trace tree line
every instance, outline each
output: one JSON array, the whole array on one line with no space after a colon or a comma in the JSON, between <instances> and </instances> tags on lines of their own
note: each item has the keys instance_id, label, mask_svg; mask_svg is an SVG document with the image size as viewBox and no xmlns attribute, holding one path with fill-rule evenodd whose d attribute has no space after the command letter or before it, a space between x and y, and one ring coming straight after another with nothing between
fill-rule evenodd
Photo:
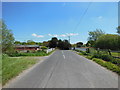
<instances>
[{"instance_id":1,"label":"tree line","mask_svg":"<svg viewBox=\"0 0 120 90\"><path fill-rule=\"evenodd\" d=\"M0 43L1 46L2 44L2 52L5 53L10 53L14 52L14 46L17 45L36 45L45 46L51 48L56 48L63 49L67 50L71 48L71 46L75 47L75 46L79 47L83 46L92 47L103 49L119 50L120 50L120 26L117 27L117 33L119 34L107 34L103 31L99 29L94 30L96 31L91 31L90 30L89 35L88 41L84 46L82 42L79 42L73 45L72 46L68 40L63 40L59 39L59 40L55 37L54 36L51 40L42 42L35 42L31 40L29 40L26 42L15 41L15 39L11 30L7 28L7 25L3 22L5 21L0 20L0 22L2 25L1 29L0 27L0 32L2 35L1 34L2 38L1 36L2 39Z\"/></svg>"},{"instance_id":2,"label":"tree line","mask_svg":"<svg viewBox=\"0 0 120 90\"><path fill-rule=\"evenodd\" d=\"M103 31L99 29L98 29L94 31L90 31L89 34L88 43L87 41L86 46L98 48L103 49L119 50L120 50L120 26L117 27L117 33L119 34L107 34Z\"/></svg>"}]
</instances>

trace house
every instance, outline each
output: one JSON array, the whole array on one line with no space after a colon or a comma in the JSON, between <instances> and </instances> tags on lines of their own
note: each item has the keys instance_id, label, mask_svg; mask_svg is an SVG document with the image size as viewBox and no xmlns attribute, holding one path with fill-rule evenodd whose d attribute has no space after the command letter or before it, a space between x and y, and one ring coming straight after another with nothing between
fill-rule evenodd
<instances>
[{"instance_id":1,"label":"house","mask_svg":"<svg viewBox=\"0 0 120 90\"><path fill-rule=\"evenodd\" d=\"M15 49L19 51L29 51L27 50L35 51L40 49L40 46L38 45L15 45Z\"/></svg>"}]
</instances>

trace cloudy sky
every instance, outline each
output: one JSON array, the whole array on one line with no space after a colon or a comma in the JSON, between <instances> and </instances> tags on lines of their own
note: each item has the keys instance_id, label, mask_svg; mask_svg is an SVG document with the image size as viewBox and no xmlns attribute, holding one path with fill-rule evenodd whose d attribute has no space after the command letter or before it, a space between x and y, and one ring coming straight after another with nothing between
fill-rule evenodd
<instances>
[{"instance_id":1,"label":"cloudy sky","mask_svg":"<svg viewBox=\"0 0 120 90\"><path fill-rule=\"evenodd\" d=\"M68 39L68 36L71 36L71 43L75 43L81 41L85 43L87 42L88 35L88 31L92 31L97 29L101 29L108 33L116 34L116 28L118 25L118 3L116 2L91 2L93 3L85 2L38 2L12 2L5 2L1 5L3 5L2 9L3 19L7 25L9 29L11 29L13 33L16 40L20 41L24 41L31 40L38 41L40 42L49 40L53 37L56 37L63 40L64 39Z\"/></svg>"}]
</instances>

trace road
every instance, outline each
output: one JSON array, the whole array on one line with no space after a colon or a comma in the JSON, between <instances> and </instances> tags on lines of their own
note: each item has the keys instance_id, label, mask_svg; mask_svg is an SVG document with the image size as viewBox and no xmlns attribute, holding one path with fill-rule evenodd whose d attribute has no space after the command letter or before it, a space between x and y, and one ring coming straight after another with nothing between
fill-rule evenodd
<instances>
[{"instance_id":1,"label":"road","mask_svg":"<svg viewBox=\"0 0 120 90\"><path fill-rule=\"evenodd\" d=\"M83 57L71 51L65 50L57 50L49 57L41 63L40 63L37 65L30 71L19 79L7 85L9 86L6 87L11 88L117 88L118 86L118 75L102 67L94 62Z\"/></svg>"}]
</instances>

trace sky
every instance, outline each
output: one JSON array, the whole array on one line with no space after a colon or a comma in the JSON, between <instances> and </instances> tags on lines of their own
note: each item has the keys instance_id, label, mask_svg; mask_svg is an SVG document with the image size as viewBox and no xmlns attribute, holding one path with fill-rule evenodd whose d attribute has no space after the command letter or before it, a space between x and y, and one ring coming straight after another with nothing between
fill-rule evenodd
<instances>
[{"instance_id":1,"label":"sky","mask_svg":"<svg viewBox=\"0 0 120 90\"><path fill-rule=\"evenodd\" d=\"M14 35L16 41L22 41L33 40L38 42L47 41L51 39L52 37L56 37L63 40L68 38L69 35L71 39L70 42L72 43L81 42L86 43L88 39L89 35L88 34L89 31L93 31L97 29L101 29L102 30L106 33L112 34L116 34L116 28L118 25L118 3L116 2L91 2L93 3L87 2L3 2L2 5L2 17L9 29L11 29Z\"/></svg>"}]
</instances>

